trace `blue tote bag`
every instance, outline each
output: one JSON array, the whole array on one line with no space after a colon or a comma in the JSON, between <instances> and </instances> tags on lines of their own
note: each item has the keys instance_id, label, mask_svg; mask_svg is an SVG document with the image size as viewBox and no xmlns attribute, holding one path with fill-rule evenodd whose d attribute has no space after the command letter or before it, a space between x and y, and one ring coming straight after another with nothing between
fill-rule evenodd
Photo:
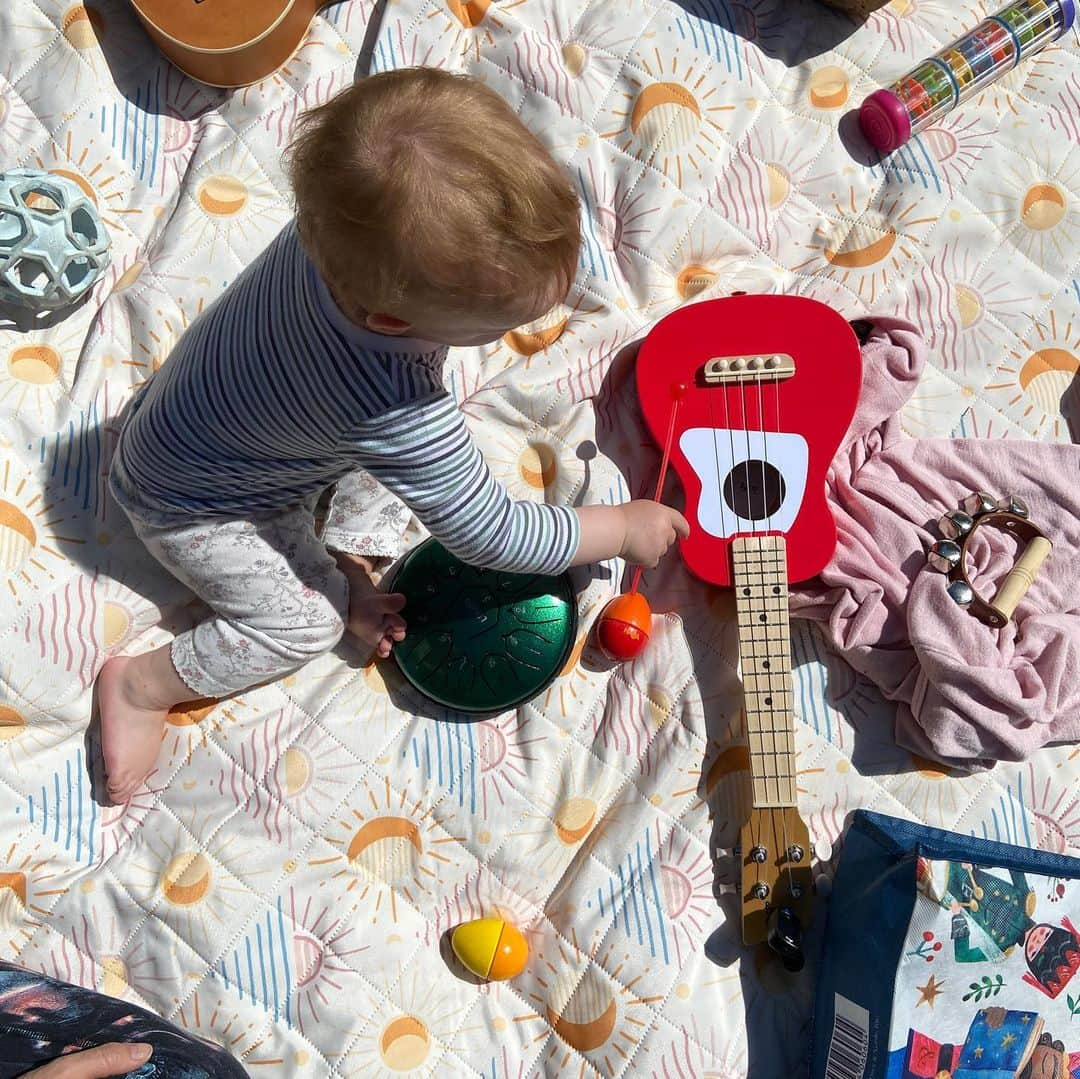
<instances>
[{"instance_id":1,"label":"blue tote bag","mask_svg":"<svg viewBox=\"0 0 1080 1079\"><path fill-rule=\"evenodd\" d=\"M1026 849L943 831L859 810L849 825L831 895L816 999L811 1079L1080 1079L1080 860L1048 852Z\"/></svg>"}]
</instances>

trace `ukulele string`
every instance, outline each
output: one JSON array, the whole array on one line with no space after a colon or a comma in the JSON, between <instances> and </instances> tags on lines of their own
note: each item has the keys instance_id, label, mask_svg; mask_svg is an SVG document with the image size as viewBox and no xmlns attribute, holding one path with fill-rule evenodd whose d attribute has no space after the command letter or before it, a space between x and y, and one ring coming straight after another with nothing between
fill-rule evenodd
<instances>
[{"instance_id":1,"label":"ukulele string","mask_svg":"<svg viewBox=\"0 0 1080 1079\"><path fill-rule=\"evenodd\" d=\"M726 539L729 535L726 519L719 445L718 430L715 415L713 393L706 383L705 392L709 414L709 424L712 435L720 515L721 531ZM724 427L728 429L729 441L733 441L733 436L728 423L728 410L725 385L721 382L718 387L724 403Z\"/></svg>"},{"instance_id":2,"label":"ukulele string","mask_svg":"<svg viewBox=\"0 0 1080 1079\"><path fill-rule=\"evenodd\" d=\"M755 521L751 490L750 477L751 457L752 459L745 381L740 377L739 384L743 431L745 439L746 455L744 463L744 473L747 493L746 510L751 524Z\"/></svg>"},{"instance_id":3,"label":"ukulele string","mask_svg":"<svg viewBox=\"0 0 1080 1079\"><path fill-rule=\"evenodd\" d=\"M794 751L792 726L793 716L784 715L784 750L783 757L785 765L783 779L789 790L784 800L791 801L795 799L794 778L790 768ZM786 545L775 549L773 560L774 579L778 576L777 571L783 565L784 584L780 585L777 607L778 616L787 601L786 586L787 574ZM794 885L794 874L790 860L786 858L786 853L791 845L788 835L786 814L781 814L782 828L788 879L789 895ZM780 408L779 377L774 382L775 397L776 435L780 434ZM765 432L764 402L763 395L760 400L763 433L762 437L766 447L765 460L768 464L767 436ZM791 678L789 673L778 672L781 685L779 694L781 701L787 701L788 695L784 690L784 678ZM770 724L776 746L775 710L771 715ZM770 698L774 696L772 668L770 664L769 677ZM789 652L790 641L781 641L782 646ZM772 513L769 517L769 530L772 531ZM778 776L777 785L779 794L780 780ZM804 852L804 857L808 857L808 852Z\"/></svg>"}]
</instances>

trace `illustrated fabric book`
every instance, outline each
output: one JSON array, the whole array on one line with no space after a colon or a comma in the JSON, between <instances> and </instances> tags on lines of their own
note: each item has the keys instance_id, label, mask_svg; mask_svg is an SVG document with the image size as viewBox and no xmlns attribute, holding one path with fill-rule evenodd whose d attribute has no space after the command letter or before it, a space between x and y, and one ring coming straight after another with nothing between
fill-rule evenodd
<instances>
[{"instance_id":1,"label":"illustrated fabric book","mask_svg":"<svg viewBox=\"0 0 1080 1079\"><path fill-rule=\"evenodd\" d=\"M929 828L869 812L856 811L846 837L830 901L817 995L811 1079L1080 1079L1080 860L1058 854L1021 848Z\"/></svg>"}]
</instances>

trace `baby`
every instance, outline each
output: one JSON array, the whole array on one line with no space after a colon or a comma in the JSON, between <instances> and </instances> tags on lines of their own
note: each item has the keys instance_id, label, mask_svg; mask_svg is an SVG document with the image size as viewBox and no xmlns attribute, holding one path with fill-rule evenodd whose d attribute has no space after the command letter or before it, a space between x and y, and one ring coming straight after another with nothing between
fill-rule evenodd
<instances>
[{"instance_id":1,"label":"baby","mask_svg":"<svg viewBox=\"0 0 1080 1079\"><path fill-rule=\"evenodd\" d=\"M403 596L377 592L370 558L396 555L409 510L449 551L470 564L514 572L547 574L617 556L651 568L689 527L681 514L647 500L578 509L513 500L489 472L441 378L447 346L481 346L540 316L565 297L575 276L580 239L577 199L565 175L499 96L476 80L431 69L406 69L370 76L306 115L288 156L297 217L189 328L162 368L128 407L110 473L110 490L149 552L210 607L213 616L155 651L107 661L97 683L108 794L117 804L129 798L154 765L168 709L184 700L225 697L288 673L335 647L346 628L383 658L404 635ZM322 531L315 526L319 497L334 488Z\"/></svg>"}]
</instances>

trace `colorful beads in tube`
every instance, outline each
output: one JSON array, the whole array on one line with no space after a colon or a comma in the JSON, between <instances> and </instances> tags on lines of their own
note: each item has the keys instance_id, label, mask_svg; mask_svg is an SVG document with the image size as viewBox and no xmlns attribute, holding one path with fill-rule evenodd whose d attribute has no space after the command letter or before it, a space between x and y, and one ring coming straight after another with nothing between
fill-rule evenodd
<instances>
[{"instance_id":1,"label":"colorful beads in tube","mask_svg":"<svg viewBox=\"0 0 1080 1079\"><path fill-rule=\"evenodd\" d=\"M883 154L893 151L987 85L1064 34L1075 22L1077 0L1015 0L930 58L924 60L890 86L872 93L860 106L860 127L871 144Z\"/></svg>"}]
</instances>

